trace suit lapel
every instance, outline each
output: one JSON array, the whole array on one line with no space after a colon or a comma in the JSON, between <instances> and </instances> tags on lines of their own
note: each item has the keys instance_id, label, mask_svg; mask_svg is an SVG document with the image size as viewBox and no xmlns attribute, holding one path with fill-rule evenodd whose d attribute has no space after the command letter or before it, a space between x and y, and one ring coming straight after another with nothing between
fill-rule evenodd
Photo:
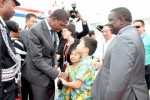
<instances>
[{"instance_id":1,"label":"suit lapel","mask_svg":"<svg viewBox=\"0 0 150 100\"><path fill-rule=\"evenodd\" d=\"M48 41L50 45L51 46L52 46L52 42L51 38L50 33L47 26L45 22L45 20L41 22L43 30L43 33L45 37Z\"/></svg>"},{"instance_id":2,"label":"suit lapel","mask_svg":"<svg viewBox=\"0 0 150 100\"><path fill-rule=\"evenodd\" d=\"M104 66L108 65L108 62L111 62L109 61L111 57L111 53L112 49L115 45L116 43L117 37L116 35L115 39L113 39L111 43L109 45L106 51L104 58Z\"/></svg>"}]
</instances>

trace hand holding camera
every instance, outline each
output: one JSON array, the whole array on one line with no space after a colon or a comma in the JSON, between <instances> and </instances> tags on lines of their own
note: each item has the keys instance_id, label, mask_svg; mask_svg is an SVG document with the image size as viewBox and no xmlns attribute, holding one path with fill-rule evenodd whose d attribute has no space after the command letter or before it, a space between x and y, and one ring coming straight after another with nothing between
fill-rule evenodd
<instances>
[{"instance_id":1,"label":"hand holding camera","mask_svg":"<svg viewBox=\"0 0 150 100\"><path fill-rule=\"evenodd\" d=\"M78 11L76 9L76 4L72 4L72 10L70 10L69 14L70 12L70 17L73 19L77 18Z\"/></svg>"}]
</instances>

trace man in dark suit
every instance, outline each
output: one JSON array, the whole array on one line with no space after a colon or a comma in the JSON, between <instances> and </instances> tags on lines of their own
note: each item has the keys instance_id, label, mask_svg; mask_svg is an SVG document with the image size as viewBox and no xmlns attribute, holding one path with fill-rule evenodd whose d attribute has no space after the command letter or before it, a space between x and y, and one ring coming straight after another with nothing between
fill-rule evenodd
<instances>
[{"instance_id":1,"label":"man in dark suit","mask_svg":"<svg viewBox=\"0 0 150 100\"><path fill-rule=\"evenodd\" d=\"M113 25L114 29L114 33L118 34L117 35L116 37L109 46L105 54L104 61L102 68L99 72L94 83L93 88L93 100L149 100L148 92L145 79L144 60L144 49L142 41L139 34L137 32L135 28L130 25L132 21L132 17L130 11L123 7L112 9L109 15L109 23Z\"/></svg>"},{"instance_id":2,"label":"man in dark suit","mask_svg":"<svg viewBox=\"0 0 150 100\"><path fill-rule=\"evenodd\" d=\"M20 3L18 1L14 0L0 0L0 100L15 100L15 78L16 70L18 63L18 61L15 54L14 49L12 46L9 35L7 27L5 21L9 20L13 15L14 13L14 9L15 7L20 5Z\"/></svg>"},{"instance_id":3,"label":"man in dark suit","mask_svg":"<svg viewBox=\"0 0 150 100\"><path fill-rule=\"evenodd\" d=\"M29 41L27 49L27 64L24 68L23 66L23 73L25 77L30 83L32 88L33 96L34 100L49 100L51 99L53 94L54 94L54 79L59 76L61 72L56 68L54 67L56 64L56 59L55 52L59 41L58 40L57 32L61 31L62 29L68 22L69 17L67 12L62 9L57 9L59 10L54 11L48 18L40 22L31 28L30 32L28 35L28 41Z\"/></svg>"}]
</instances>

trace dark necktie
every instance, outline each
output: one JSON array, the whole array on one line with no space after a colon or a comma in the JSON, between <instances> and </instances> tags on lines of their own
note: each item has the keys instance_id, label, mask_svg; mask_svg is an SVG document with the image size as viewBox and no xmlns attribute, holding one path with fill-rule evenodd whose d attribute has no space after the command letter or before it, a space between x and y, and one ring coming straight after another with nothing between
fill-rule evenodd
<instances>
[{"instance_id":1,"label":"dark necktie","mask_svg":"<svg viewBox=\"0 0 150 100\"><path fill-rule=\"evenodd\" d=\"M53 46L54 43L54 33L51 29L50 31L49 29L50 39L52 43Z\"/></svg>"},{"instance_id":2,"label":"dark necktie","mask_svg":"<svg viewBox=\"0 0 150 100\"><path fill-rule=\"evenodd\" d=\"M52 30L50 30L50 38L52 42L52 46L53 45L56 50L57 48L59 43L59 39L57 33Z\"/></svg>"}]
</instances>

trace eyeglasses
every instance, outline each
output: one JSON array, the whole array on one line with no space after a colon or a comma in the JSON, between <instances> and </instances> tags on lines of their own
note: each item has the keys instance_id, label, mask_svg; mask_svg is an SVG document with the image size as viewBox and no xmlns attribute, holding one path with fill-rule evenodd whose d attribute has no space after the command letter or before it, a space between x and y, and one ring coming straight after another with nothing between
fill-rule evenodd
<instances>
[{"instance_id":1,"label":"eyeglasses","mask_svg":"<svg viewBox=\"0 0 150 100\"><path fill-rule=\"evenodd\" d=\"M140 28L142 26L133 26L136 28Z\"/></svg>"},{"instance_id":2,"label":"eyeglasses","mask_svg":"<svg viewBox=\"0 0 150 100\"><path fill-rule=\"evenodd\" d=\"M111 31L109 30L101 30L102 33Z\"/></svg>"}]
</instances>

